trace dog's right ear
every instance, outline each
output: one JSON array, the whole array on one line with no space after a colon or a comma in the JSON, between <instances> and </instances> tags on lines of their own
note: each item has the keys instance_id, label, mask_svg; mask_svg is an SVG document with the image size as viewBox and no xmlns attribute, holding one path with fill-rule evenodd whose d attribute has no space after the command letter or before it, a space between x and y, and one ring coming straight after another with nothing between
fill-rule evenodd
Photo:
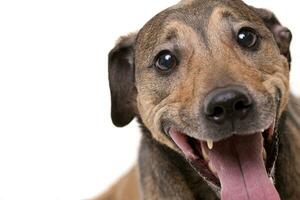
<instances>
[{"instance_id":1,"label":"dog's right ear","mask_svg":"<svg viewBox=\"0 0 300 200\"><path fill-rule=\"evenodd\" d=\"M275 40L280 50L281 54L285 56L287 59L290 64L291 62L290 45L292 38L292 34L290 30L282 25L281 24L273 12L270 11L265 9L257 8L250 6L261 18L267 27L273 34Z\"/></svg>"},{"instance_id":2,"label":"dog's right ear","mask_svg":"<svg viewBox=\"0 0 300 200\"><path fill-rule=\"evenodd\" d=\"M122 127L130 123L135 116L136 112L136 97L137 93L135 85L135 80L134 51L134 47L136 39L136 34L132 34L120 38L115 47L110 51L109 56L108 64L109 72L109 81L111 96L111 117L114 124L119 127Z\"/></svg>"}]
</instances>

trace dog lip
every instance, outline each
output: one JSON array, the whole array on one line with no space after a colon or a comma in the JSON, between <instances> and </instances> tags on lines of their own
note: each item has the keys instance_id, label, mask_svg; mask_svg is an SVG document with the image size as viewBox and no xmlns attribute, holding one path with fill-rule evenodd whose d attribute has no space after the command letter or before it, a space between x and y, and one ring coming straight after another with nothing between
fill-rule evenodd
<instances>
[{"instance_id":1,"label":"dog lip","mask_svg":"<svg viewBox=\"0 0 300 200\"><path fill-rule=\"evenodd\" d=\"M192 136L186 133L185 132L185 131L179 128L174 124L170 122L166 123L162 123L162 131L165 135L171 139L170 134L170 130L171 128L176 130L176 131L186 135L189 137L194 139L197 140L205 142L210 141L214 143L217 142L224 140L233 136L234 135L251 135L258 132L262 133L268 130L270 135L268 136L272 137L275 131L276 125L276 118L275 118L263 128L258 129L251 131L244 132L241 134L237 131L233 131L232 133L225 137L218 139L208 137L204 138L200 138Z\"/></svg>"},{"instance_id":2,"label":"dog lip","mask_svg":"<svg viewBox=\"0 0 300 200\"><path fill-rule=\"evenodd\" d=\"M172 127L167 127L163 130L168 130L167 133L168 135L175 144L181 151L186 159L198 174L212 186L216 188L220 188L220 184L219 180L215 174L209 169L207 160L203 157L202 150L202 145L203 141L198 139L192 138L184 133L181 132Z\"/></svg>"},{"instance_id":3,"label":"dog lip","mask_svg":"<svg viewBox=\"0 0 300 200\"><path fill-rule=\"evenodd\" d=\"M163 129L164 133L168 135L169 137L169 132L171 128L170 126L163 126Z\"/></svg>"},{"instance_id":4,"label":"dog lip","mask_svg":"<svg viewBox=\"0 0 300 200\"><path fill-rule=\"evenodd\" d=\"M179 149L180 149L184 156L191 165L198 173L202 178L208 182L208 184L212 186L218 190L221 188L220 183L220 181L215 171L214 172L210 165L209 167L209 162L203 153L202 149L200 152L196 148L196 151L192 145L189 149L186 145L185 147L179 146L183 144L178 144L178 142L174 141L174 135L172 138L172 131L176 131L177 133L182 134L189 146L193 144L187 142L188 139L194 140L198 142L200 146L200 149L202 148L201 145L206 144L207 144L207 140L202 140L188 136L187 134L177 130L174 126L168 124L168 126L163 126L163 129L165 133ZM252 133L253 134L257 133L261 133L263 136L265 143L272 143L273 141L273 137L275 130L275 119L266 129L257 131ZM264 155L265 166L267 169L266 165L270 156L270 152L264 148L266 152L266 155ZM268 174L268 176L271 176L269 171L267 168ZM218 141L212 141L215 142L220 142Z\"/></svg>"}]
</instances>

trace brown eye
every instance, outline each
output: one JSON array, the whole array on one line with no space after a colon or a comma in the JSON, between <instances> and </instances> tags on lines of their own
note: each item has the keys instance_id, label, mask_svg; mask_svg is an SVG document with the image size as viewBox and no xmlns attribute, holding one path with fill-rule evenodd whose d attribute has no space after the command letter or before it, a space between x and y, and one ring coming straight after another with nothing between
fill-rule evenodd
<instances>
[{"instance_id":1,"label":"brown eye","mask_svg":"<svg viewBox=\"0 0 300 200\"><path fill-rule=\"evenodd\" d=\"M258 37L254 30L250 28L244 27L239 30L237 37L237 41L239 45L245 48L251 48L256 46L258 39Z\"/></svg>"},{"instance_id":2,"label":"brown eye","mask_svg":"<svg viewBox=\"0 0 300 200\"><path fill-rule=\"evenodd\" d=\"M163 71L168 71L173 68L177 66L177 62L178 62L176 57L170 51L166 50L164 50L157 55L155 63L155 67L160 70Z\"/></svg>"}]
</instances>

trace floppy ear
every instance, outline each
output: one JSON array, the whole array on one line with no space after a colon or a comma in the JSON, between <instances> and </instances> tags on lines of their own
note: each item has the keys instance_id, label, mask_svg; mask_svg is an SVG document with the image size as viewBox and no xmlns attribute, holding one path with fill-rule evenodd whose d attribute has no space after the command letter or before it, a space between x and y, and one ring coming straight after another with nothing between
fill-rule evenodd
<instances>
[{"instance_id":1,"label":"floppy ear","mask_svg":"<svg viewBox=\"0 0 300 200\"><path fill-rule=\"evenodd\" d=\"M111 117L114 124L119 127L122 127L130 123L135 116L136 106L136 97L137 93L135 85L135 81L134 52L134 46L136 38L136 34L132 34L121 38L114 48L110 51L109 56L108 64L109 72L109 81L111 96Z\"/></svg>"},{"instance_id":2,"label":"floppy ear","mask_svg":"<svg viewBox=\"0 0 300 200\"><path fill-rule=\"evenodd\" d=\"M287 28L281 25L281 24L274 14L270 11L263 9L262 9L251 7L256 12L257 12L260 17L261 17L265 24L270 30L272 32L282 55L284 55L287 59L289 63L291 62L290 45L292 39L292 35L291 31Z\"/></svg>"}]
</instances>

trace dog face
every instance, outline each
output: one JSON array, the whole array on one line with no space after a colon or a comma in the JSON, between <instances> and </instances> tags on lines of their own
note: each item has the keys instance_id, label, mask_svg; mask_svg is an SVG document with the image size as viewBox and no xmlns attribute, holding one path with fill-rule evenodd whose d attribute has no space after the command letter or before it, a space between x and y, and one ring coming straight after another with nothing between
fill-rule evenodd
<instances>
[{"instance_id":1,"label":"dog face","mask_svg":"<svg viewBox=\"0 0 300 200\"><path fill-rule=\"evenodd\" d=\"M140 118L155 140L171 148L184 156L204 179L218 192L222 185L222 198L232 192L228 185L229 179L226 174L235 177L238 172L230 172L231 168L235 168L234 159L231 146L236 146L235 150L239 152L237 157L245 157L249 154L253 159L238 162L243 167L248 162L256 163L250 170L261 170L260 164L264 166L269 176L275 163L276 146L276 127L288 101L289 91L289 66L290 59L289 46L291 39L291 34L289 30L281 26L273 14L268 11L251 7L240 1L198 1L184 1L162 12L149 21L138 33L122 38L118 44L111 52L109 57L110 77L110 83L112 98L112 119L117 126L122 126L128 124L136 115ZM227 172L221 172L219 164L229 168ZM262 187L272 188L265 183ZM252 184L251 180L246 180L247 184Z\"/></svg>"}]
</instances>

